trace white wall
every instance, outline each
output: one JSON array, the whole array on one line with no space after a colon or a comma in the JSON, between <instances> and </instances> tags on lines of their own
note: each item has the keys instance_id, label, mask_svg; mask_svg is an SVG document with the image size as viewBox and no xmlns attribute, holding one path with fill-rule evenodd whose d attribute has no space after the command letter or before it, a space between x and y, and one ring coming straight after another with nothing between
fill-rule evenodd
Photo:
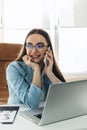
<instances>
[{"instance_id":1,"label":"white wall","mask_svg":"<svg viewBox=\"0 0 87 130\"><path fill-rule=\"evenodd\" d=\"M74 0L60 0L59 3L58 2L56 6L58 5L57 12L56 14L58 13L59 14L59 26L61 26L61 27L74 26L74 14L73 13L75 13L73 12L74 10L73 10L73 6L74 6ZM59 4L59 5L58 4Z\"/></svg>"},{"instance_id":2,"label":"white wall","mask_svg":"<svg viewBox=\"0 0 87 130\"><path fill-rule=\"evenodd\" d=\"M74 22L75 26L82 27L82 26L85 27L86 26L87 28L87 0L74 0L73 12L74 16Z\"/></svg>"},{"instance_id":3,"label":"white wall","mask_svg":"<svg viewBox=\"0 0 87 130\"><path fill-rule=\"evenodd\" d=\"M8 0L4 0L4 17L3 21L4 27L4 42L8 41L9 42L13 42L11 41L15 42L15 41L19 43L19 42L23 42L26 34L33 28L43 28L50 31L50 19L51 21L54 13L54 9L53 2L55 0L51 0L51 3L50 0L21 0L23 1L19 0L12 0L14 1Z\"/></svg>"},{"instance_id":4,"label":"white wall","mask_svg":"<svg viewBox=\"0 0 87 130\"><path fill-rule=\"evenodd\" d=\"M58 62L61 69L65 74L66 72L70 73L77 72L75 73L87 71L87 37L87 0L61 0L59 3L56 14L57 14L58 11L59 17L57 17L58 21L58 25L59 41L59 49L57 55L58 53Z\"/></svg>"},{"instance_id":5,"label":"white wall","mask_svg":"<svg viewBox=\"0 0 87 130\"><path fill-rule=\"evenodd\" d=\"M87 0L60 0L59 3L59 5L57 9L58 9L58 13L60 10L59 17L59 25L63 27L72 27L70 26L75 27L83 27L87 26Z\"/></svg>"},{"instance_id":6,"label":"white wall","mask_svg":"<svg viewBox=\"0 0 87 130\"><path fill-rule=\"evenodd\" d=\"M59 63L62 71L65 72L82 72L87 71L87 28L60 28L59 35Z\"/></svg>"}]
</instances>

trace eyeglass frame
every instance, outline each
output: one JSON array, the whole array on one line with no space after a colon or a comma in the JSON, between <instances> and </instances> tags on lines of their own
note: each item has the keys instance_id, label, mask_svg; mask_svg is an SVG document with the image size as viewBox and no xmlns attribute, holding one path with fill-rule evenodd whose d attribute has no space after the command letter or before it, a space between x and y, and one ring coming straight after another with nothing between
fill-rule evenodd
<instances>
[{"instance_id":1,"label":"eyeglass frame","mask_svg":"<svg viewBox=\"0 0 87 130\"><path fill-rule=\"evenodd\" d=\"M26 49L31 50L34 48L38 50L40 50L44 48L45 47L49 47L49 45L45 46L43 42L38 42L35 47L34 45L33 47L32 43L29 43L29 42L25 44L26 48ZM40 44L44 45L40 48L38 48L38 46L42 45ZM29 48L27 44L31 44L29 45L32 47Z\"/></svg>"}]
</instances>

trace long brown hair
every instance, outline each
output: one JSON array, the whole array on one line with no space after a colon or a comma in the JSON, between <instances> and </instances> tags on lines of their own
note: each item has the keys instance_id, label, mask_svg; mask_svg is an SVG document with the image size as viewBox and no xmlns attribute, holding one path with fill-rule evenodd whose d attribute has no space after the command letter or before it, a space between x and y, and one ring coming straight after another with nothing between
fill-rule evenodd
<instances>
[{"instance_id":1,"label":"long brown hair","mask_svg":"<svg viewBox=\"0 0 87 130\"><path fill-rule=\"evenodd\" d=\"M26 56L26 41L29 36L33 34L39 34L43 36L46 40L46 41L48 44L48 45L52 51L53 55L53 63L54 61L53 66L53 72L56 76L57 77L62 81L65 82L65 80L56 62L54 55L51 41L49 36L47 32L42 29L32 29L27 35L25 39L24 45L23 46L19 54L19 55L16 60L18 61L22 61L22 58L25 54Z\"/></svg>"}]
</instances>

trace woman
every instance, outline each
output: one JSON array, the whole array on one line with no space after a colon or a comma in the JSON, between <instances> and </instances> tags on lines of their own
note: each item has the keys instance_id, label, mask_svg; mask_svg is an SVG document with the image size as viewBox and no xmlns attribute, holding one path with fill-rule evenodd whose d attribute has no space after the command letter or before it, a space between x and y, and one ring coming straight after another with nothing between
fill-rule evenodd
<instances>
[{"instance_id":1,"label":"woman","mask_svg":"<svg viewBox=\"0 0 87 130\"><path fill-rule=\"evenodd\" d=\"M17 60L9 64L6 70L6 76L8 85L9 93L8 103L12 104L16 104L21 103L26 105L30 107L31 108L37 108L39 105L41 101L45 100L49 86L51 83L55 83L64 82L65 80L58 67L55 61L52 46L50 39L50 38L47 32L41 29L34 29L30 31L26 37L25 40L23 47L18 57L17 56Z\"/></svg>"}]
</instances>

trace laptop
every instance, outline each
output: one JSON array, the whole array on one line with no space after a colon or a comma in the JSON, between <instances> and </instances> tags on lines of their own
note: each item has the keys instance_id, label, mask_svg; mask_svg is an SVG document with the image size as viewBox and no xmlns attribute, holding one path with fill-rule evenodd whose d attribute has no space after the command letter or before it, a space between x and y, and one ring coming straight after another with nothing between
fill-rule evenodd
<instances>
[{"instance_id":1,"label":"laptop","mask_svg":"<svg viewBox=\"0 0 87 130\"><path fill-rule=\"evenodd\" d=\"M43 108L34 109L22 111L21 110L20 115L37 124L41 126L41 125L45 125L61 121L72 118L80 116L87 114L87 80L81 80L79 81L67 82L56 84L51 84L49 87L49 88L45 103Z\"/></svg>"}]
</instances>

